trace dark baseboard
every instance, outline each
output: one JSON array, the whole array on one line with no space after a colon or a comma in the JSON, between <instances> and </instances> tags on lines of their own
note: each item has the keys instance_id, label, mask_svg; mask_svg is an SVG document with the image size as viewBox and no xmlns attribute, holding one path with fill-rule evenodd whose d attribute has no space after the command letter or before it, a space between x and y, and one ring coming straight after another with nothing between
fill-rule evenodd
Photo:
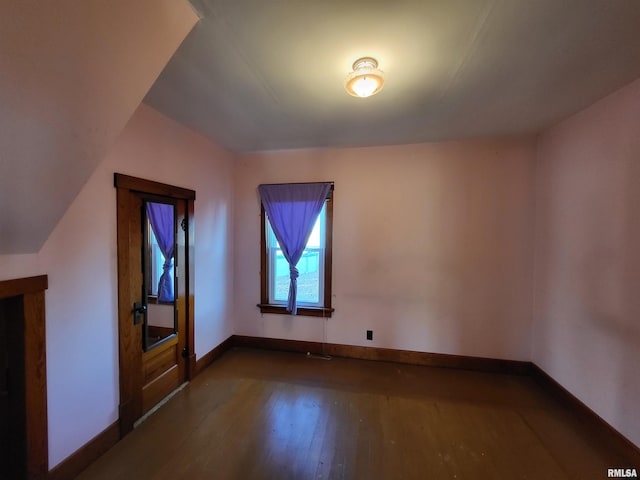
<instances>
[{"instance_id":1,"label":"dark baseboard","mask_svg":"<svg viewBox=\"0 0 640 480\"><path fill-rule=\"evenodd\" d=\"M581 421L586 422L594 428L600 438L604 439L606 443L617 445L617 448L636 465L640 465L640 448L633 443L559 383L542 369L536 365L532 364L530 375L541 387L560 402L573 411Z\"/></svg>"},{"instance_id":2,"label":"dark baseboard","mask_svg":"<svg viewBox=\"0 0 640 480\"><path fill-rule=\"evenodd\" d=\"M70 480L76 477L92 463L96 460L113 446L120 440L119 421L116 421L95 437L51 470L49 471L48 478L51 480ZM198 374L228 350L233 347L233 335L224 341L207 354L203 356L195 362L195 374L194 376Z\"/></svg>"},{"instance_id":3,"label":"dark baseboard","mask_svg":"<svg viewBox=\"0 0 640 480\"><path fill-rule=\"evenodd\" d=\"M53 468L49 473L48 478L51 480L72 480L119 441L120 437L119 428L119 422L116 421L86 444Z\"/></svg>"},{"instance_id":4,"label":"dark baseboard","mask_svg":"<svg viewBox=\"0 0 640 480\"><path fill-rule=\"evenodd\" d=\"M545 372L532 362L507 360L467 356L410 351L371 347L355 346L314 342L244 336L233 336L233 346L304 353L324 354L339 357L392 362L425 366L470 370L491 373L523 375L530 376L551 395L556 398L577 414L582 421L587 422L604 438L619 445L622 452L636 464L640 464L640 448L615 429Z\"/></svg>"},{"instance_id":5,"label":"dark baseboard","mask_svg":"<svg viewBox=\"0 0 640 480\"><path fill-rule=\"evenodd\" d=\"M211 351L204 355L195 362L195 377L200 373L206 368L214 361L222 355L228 350L234 346L234 336L232 335L225 340Z\"/></svg>"},{"instance_id":6,"label":"dark baseboard","mask_svg":"<svg viewBox=\"0 0 640 480\"><path fill-rule=\"evenodd\" d=\"M246 336L232 335L216 347L195 362L195 377L231 348L238 347L303 353L324 354L338 357L409 364L435 367L461 369L492 373L530 376L548 392L575 412L580 419L591 424L597 432L609 441L618 444L622 452L635 464L640 464L640 449L610 425L540 368L530 362L412 351L325 343ZM92 440L58 465L49 472L49 480L71 480L119 441L119 423L115 422Z\"/></svg>"},{"instance_id":7,"label":"dark baseboard","mask_svg":"<svg viewBox=\"0 0 640 480\"><path fill-rule=\"evenodd\" d=\"M288 352L304 353L308 352L317 353L321 353L322 343L318 342L292 340L247 336L233 335L233 346L243 348L251 348L267 350L272 350Z\"/></svg>"},{"instance_id":8,"label":"dark baseboard","mask_svg":"<svg viewBox=\"0 0 640 480\"><path fill-rule=\"evenodd\" d=\"M487 358L423 352L337 344L326 344L319 342L300 341L242 336L234 336L233 346L306 353L323 354L332 356L348 358L392 362L417 365L470 370L494 373L525 375L529 375L532 367L531 362Z\"/></svg>"}]
</instances>

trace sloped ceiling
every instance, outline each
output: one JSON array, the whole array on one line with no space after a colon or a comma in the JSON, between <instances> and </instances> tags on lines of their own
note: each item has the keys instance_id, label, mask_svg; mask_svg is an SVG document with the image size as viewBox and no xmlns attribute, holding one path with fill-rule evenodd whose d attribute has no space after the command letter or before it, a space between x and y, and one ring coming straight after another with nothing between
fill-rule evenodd
<instances>
[{"instance_id":1,"label":"sloped ceiling","mask_svg":"<svg viewBox=\"0 0 640 480\"><path fill-rule=\"evenodd\" d=\"M63 0L52 1L18 0L0 2L0 254L31 253L38 251L66 209L115 140L152 84L198 18L186 0L131 0L89 1Z\"/></svg>"},{"instance_id":2,"label":"sloped ceiling","mask_svg":"<svg viewBox=\"0 0 640 480\"><path fill-rule=\"evenodd\" d=\"M640 2L636 0L393 0L302 0L191 0L164 0L58 1L18 0L0 2L0 254L37 252L77 193L111 146L141 100L234 152L291 148L382 145L537 132L640 77ZM382 93L369 99L355 99L344 92L343 81L356 57L374 55L387 75Z\"/></svg>"},{"instance_id":3,"label":"sloped ceiling","mask_svg":"<svg viewBox=\"0 0 640 480\"><path fill-rule=\"evenodd\" d=\"M288 0L191 0L203 18L180 47L144 100L149 105L236 152L307 147L381 145L536 132L579 110L640 76L640 0L336 0L314 1ZM352 98L342 89L344 80L355 58L374 55L387 76L383 92L369 99Z\"/></svg>"}]
</instances>

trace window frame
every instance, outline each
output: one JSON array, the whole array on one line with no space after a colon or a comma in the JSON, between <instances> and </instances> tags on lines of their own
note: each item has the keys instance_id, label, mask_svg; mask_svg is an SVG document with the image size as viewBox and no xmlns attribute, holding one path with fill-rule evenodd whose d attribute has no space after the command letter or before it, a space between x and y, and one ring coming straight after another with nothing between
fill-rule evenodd
<instances>
[{"instance_id":1,"label":"window frame","mask_svg":"<svg viewBox=\"0 0 640 480\"><path fill-rule=\"evenodd\" d=\"M331 305L332 295L332 244L333 222L333 210L334 190L332 185L327 197L325 205L326 210L325 217L325 224L323 280L323 297L321 306L302 305L298 303L297 315L330 318L334 310ZM260 272L261 284L261 302L257 305L260 309L261 313L290 314L286 309L286 305L270 303L269 294L269 274L270 270L267 239L267 220L264 208L261 202L261 238L260 242L261 262Z\"/></svg>"}]
</instances>

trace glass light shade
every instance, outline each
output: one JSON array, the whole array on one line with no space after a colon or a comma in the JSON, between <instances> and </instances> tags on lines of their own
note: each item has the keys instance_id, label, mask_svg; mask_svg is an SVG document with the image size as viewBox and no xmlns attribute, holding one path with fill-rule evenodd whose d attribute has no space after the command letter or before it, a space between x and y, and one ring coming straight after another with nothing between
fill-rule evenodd
<instances>
[{"instance_id":1,"label":"glass light shade","mask_svg":"<svg viewBox=\"0 0 640 480\"><path fill-rule=\"evenodd\" d=\"M382 71L377 68L378 64L376 59L366 57L356 60L353 65L353 71L347 77L345 84L345 88L350 95L363 98L368 97L377 93L382 89L384 80Z\"/></svg>"}]
</instances>

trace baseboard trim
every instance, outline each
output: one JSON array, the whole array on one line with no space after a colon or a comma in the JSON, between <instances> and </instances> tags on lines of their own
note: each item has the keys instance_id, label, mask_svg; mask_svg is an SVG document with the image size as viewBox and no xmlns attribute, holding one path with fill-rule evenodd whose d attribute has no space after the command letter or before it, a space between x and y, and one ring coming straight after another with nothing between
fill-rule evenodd
<instances>
[{"instance_id":1,"label":"baseboard trim","mask_svg":"<svg viewBox=\"0 0 640 480\"><path fill-rule=\"evenodd\" d=\"M578 399L539 367L531 362L445 354L336 344L327 344L320 342L300 341L235 335L233 339L233 346L304 353L308 352L346 358L393 362L416 365L469 370L491 373L521 375L529 376L542 386L546 391L577 413L583 421L590 422L599 433L609 440L618 444L623 452L636 464L640 464L640 448L628 439Z\"/></svg>"},{"instance_id":2,"label":"baseboard trim","mask_svg":"<svg viewBox=\"0 0 640 480\"><path fill-rule=\"evenodd\" d=\"M620 450L636 465L640 465L640 448L632 442L564 387L552 377L538 366L532 363L530 375L543 389L573 411L580 419L591 424L596 430L601 438L606 439L605 441L609 443L615 443Z\"/></svg>"},{"instance_id":3,"label":"baseboard trim","mask_svg":"<svg viewBox=\"0 0 640 480\"><path fill-rule=\"evenodd\" d=\"M574 411L583 420L591 423L604 438L619 445L622 452L635 464L640 464L640 448L619 432L539 367L531 362L456 355L338 344L236 335L232 335L216 347L195 361L195 377L199 374L227 351L235 347L305 353L323 354L338 357L457 369L469 370L492 373L530 376L545 390ZM51 480L72 480L120 440L119 424L117 420L97 436L51 470L48 477Z\"/></svg>"},{"instance_id":4,"label":"baseboard trim","mask_svg":"<svg viewBox=\"0 0 640 480\"><path fill-rule=\"evenodd\" d=\"M119 421L116 421L91 440L49 471L48 476L48 480L72 480L112 447L120 440ZM212 350L195 361L195 377L228 350L234 346L234 340L232 335Z\"/></svg>"},{"instance_id":5,"label":"baseboard trim","mask_svg":"<svg viewBox=\"0 0 640 480\"><path fill-rule=\"evenodd\" d=\"M303 341L243 336L236 335L233 342L234 346L305 353L324 354L332 356L348 358L391 362L417 365L470 370L494 373L529 375L532 367L531 362L445 354L360 346Z\"/></svg>"},{"instance_id":6,"label":"baseboard trim","mask_svg":"<svg viewBox=\"0 0 640 480\"><path fill-rule=\"evenodd\" d=\"M205 369L212 363L221 356L228 350L234 346L235 341L233 334L209 352L196 360L195 365L195 377L199 374Z\"/></svg>"},{"instance_id":7,"label":"baseboard trim","mask_svg":"<svg viewBox=\"0 0 640 480\"><path fill-rule=\"evenodd\" d=\"M85 469L117 443L120 439L119 426L119 421L116 421L91 440L49 471L48 479L53 480L71 480L75 478Z\"/></svg>"}]
</instances>

